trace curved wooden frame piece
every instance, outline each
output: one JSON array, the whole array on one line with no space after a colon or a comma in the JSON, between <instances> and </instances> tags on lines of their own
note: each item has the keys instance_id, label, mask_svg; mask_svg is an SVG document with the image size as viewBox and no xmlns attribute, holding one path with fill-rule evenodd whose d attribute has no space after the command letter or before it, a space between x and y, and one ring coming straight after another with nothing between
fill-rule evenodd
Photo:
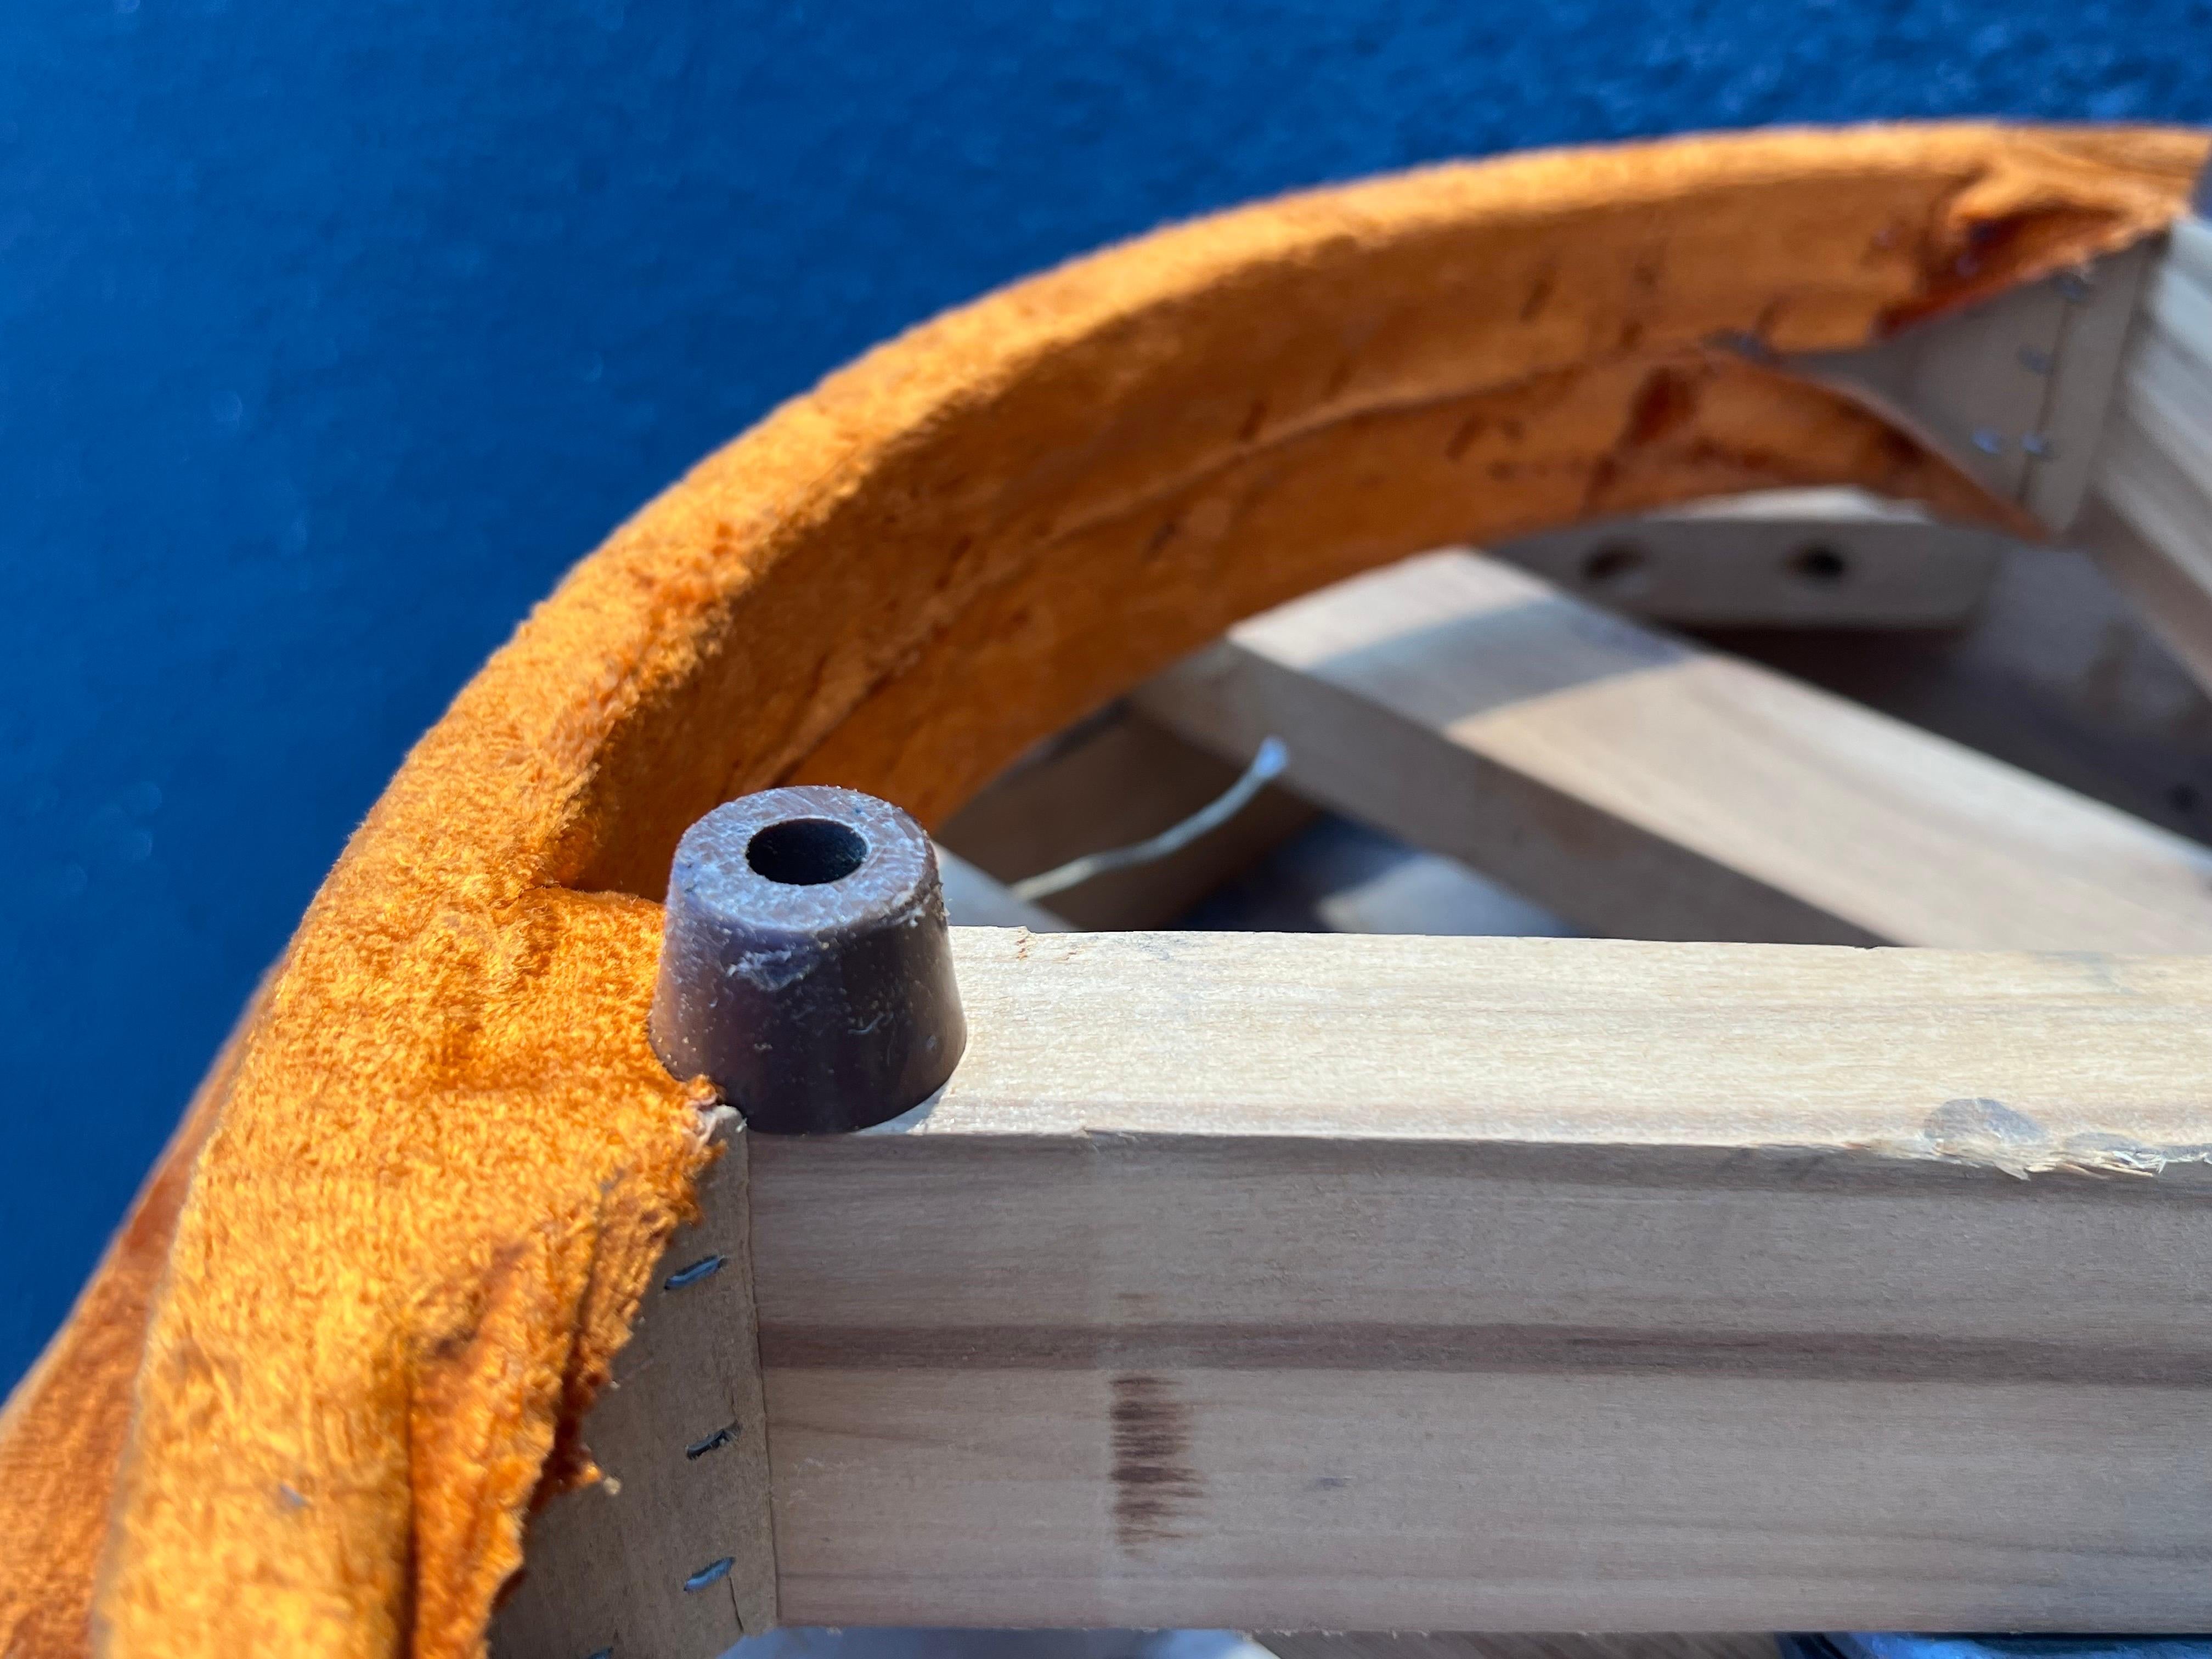
<instances>
[{"instance_id":1,"label":"curved wooden frame piece","mask_svg":"<svg viewBox=\"0 0 2212 1659\"><path fill-rule=\"evenodd\" d=\"M421 742L323 886L245 1039L173 1231L143 1227L102 1270L144 1281L164 1244L97 1601L104 1644L119 1652L477 1652L534 1493L591 1473L575 1434L706 1156L695 1104L655 1065L642 1039L665 869L677 835L716 799L781 781L839 781L939 817L1022 747L1257 609L1419 548L1771 484L1857 483L1958 516L2014 523L2010 510L1880 415L1761 365L1763 353L1828 351L2159 232L2182 210L2208 143L2188 131L1971 125L1778 132L1516 156L1296 196L1162 232L1007 289L883 346L709 459L569 575ZM133 1342L79 1364L66 1336L10 1406L0 1448L0 1647L73 1652L83 1643L90 1566L56 1522L38 1429L61 1405L111 1425L64 1485L86 1509L105 1500Z\"/></svg>"}]
</instances>

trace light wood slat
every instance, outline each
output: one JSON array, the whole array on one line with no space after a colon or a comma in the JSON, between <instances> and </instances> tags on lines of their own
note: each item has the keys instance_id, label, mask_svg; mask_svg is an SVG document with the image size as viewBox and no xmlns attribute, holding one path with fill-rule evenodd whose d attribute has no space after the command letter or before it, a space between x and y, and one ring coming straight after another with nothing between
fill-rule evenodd
<instances>
[{"instance_id":1,"label":"light wood slat","mask_svg":"<svg viewBox=\"0 0 2212 1659\"><path fill-rule=\"evenodd\" d=\"M2062 316L2060 337L2037 416L2041 453L2028 454L2022 502L2057 533L2069 531L2090 496L2097 456L2124 371L2126 349L2145 285L2163 260L2164 245L2154 240L2098 262L2073 279L2059 278L2062 292L2071 296Z\"/></svg>"},{"instance_id":2,"label":"light wood slat","mask_svg":"<svg viewBox=\"0 0 2212 1659\"><path fill-rule=\"evenodd\" d=\"M2145 432L2138 407L2116 409L2100 465L2100 489L2077 524L2078 538L2129 597L2154 633L2203 687L2212 690L2212 492Z\"/></svg>"},{"instance_id":3,"label":"light wood slat","mask_svg":"<svg viewBox=\"0 0 2212 1659\"><path fill-rule=\"evenodd\" d=\"M1705 642L1989 755L2186 836L2212 842L2212 698L2149 624L2125 589L2085 549L2025 545L2008 550L1972 627L1942 634L1737 631ZM2081 523L2111 511L2094 497Z\"/></svg>"},{"instance_id":4,"label":"light wood slat","mask_svg":"<svg viewBox=\"0 0 2212 1659\"><path fill-rule=\"evenodd\" d=\"M2212 1612L2212 1275L2211 1135L2212 961L1627 943L1229 935L1035 935L962 930L955 944L974 1046L944 1097L904 1133L755 1143L753 1198L782 1612L790 1622L1499 1629L2199 1628Z\"/></svg>"},{"instance_id":5,"label":"light wood slat","mask_svg":"<svg viewBox=\"0 0 2212 1659\"><path fill-rule=\"evenodd\" d=\"M1291 783L1314 799L1497 877L1585 927L1626 936L2032 948L2212 949L2212 851L2002 763L1759 667L1650 632L1471 554L1438 554L1353 580L1240 625L1224 641L1139 693L1146 711L1225 754L1243 753L1269 731L1291 734Z\"/></svg>"},{"instance_id":6,"label":"light wood slat","mask_svg":"<svg viewBox=\"0 0 2212 1659\"><path fill-rule=\"evenodd\" d=\"M2177 222L2152 264L2139 301L2139 321L2179 342L2199 356L2212 361L2212 315L2207 313L2203 297L2212 286L2212 226L2199 217Z\"/></svg>"},{"instance_id":7,"label":"light wood slat","mask_svg":"<svg viewBox=\"0 0 2212 1659\"><path fill-rule=\"evenodd\" d=\"M1494 548L1494 555L1565 589L1649 621L1686 625L1888 628L1955 626L1967 621L1986 592L2007 538L1989 530L1939 523L1917 509L1849 489L1771 490L1626 520L1581 525Z\"/></svg>"},{"instance_id":8,"label":"light wood slat","mask_svg":"<svg viewBox=\"0 0 2212 1659\"><path fill-rule=\"evenodd\" d=\"M2177 226L2147 283L2097 459L2093 505L2076 530L2079 541L2095 550L2117 580L2135 597L2148 621L2203 684L2212 688L2212 229L2194 220Z\"/></svg>"}]
</instances>

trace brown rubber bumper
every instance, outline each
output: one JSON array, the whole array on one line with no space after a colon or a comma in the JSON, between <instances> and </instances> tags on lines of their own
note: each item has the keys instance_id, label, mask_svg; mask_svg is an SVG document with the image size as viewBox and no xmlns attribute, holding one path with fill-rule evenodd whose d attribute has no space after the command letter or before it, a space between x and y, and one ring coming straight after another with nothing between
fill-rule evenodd
<instances>
[{"instance_id":1,"label":"brown rubber bumper","mask_svg":"<svg viewBox=\"0 0 2212 1659\"><path fill-rule=\"evenodd\" d=\"M874 797L831 786L803 786L757 793L714 809L678 842L665 907L664 939L648 1030L655 1051L676 1078L704 1077L753 1129L773 1133L836 1133L875 1126L919 1105L949 1079L967 1042L939 871L929 837L907 813Z\"/></svg>"}]
</instances>

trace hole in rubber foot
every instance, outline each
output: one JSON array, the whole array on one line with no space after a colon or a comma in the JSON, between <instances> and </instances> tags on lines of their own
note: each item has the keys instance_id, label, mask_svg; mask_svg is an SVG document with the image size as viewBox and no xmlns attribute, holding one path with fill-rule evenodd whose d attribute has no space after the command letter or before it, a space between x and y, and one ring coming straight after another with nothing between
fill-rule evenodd
<instances>
[{"instance_id":1,"label":"hole in rubber foot","mask_svg":"<svg viewBox=\"0 0 2212 1659\"><path fill-rule=\"evenodd\" d=\"M764 827L753 836L745 848L748 865L758 874L769 881L788 885L814 885L836 881L857 870L867 856L867 843L855 830L829 819L805 818L789 820Z\"/></svg>"}]
</instances>

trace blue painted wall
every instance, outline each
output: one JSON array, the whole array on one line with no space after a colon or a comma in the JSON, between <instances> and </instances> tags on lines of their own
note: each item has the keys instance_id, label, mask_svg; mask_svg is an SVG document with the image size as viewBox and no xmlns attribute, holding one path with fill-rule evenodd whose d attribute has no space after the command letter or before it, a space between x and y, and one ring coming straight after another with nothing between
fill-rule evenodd
<instances>
[{"instance_id":1,"label":"blue painted wall","mask_svg":"<svg viewBox=\"0 0 2212 1659\"><path fill-rule=\"evenodd\" d=\"M8 891L0 939L0 1385L13 1380L61 1316L238 1006L404 748L558 573L693 459L866 344L933 310L1108 239L1276 189L1457 155L1705 126L1985 112L2057 117L2212 117L2212 6L2199 0L1779 3L1776 0L1395 0L1176 5L1164 0L996 0L956 5L730 1L19 0L0 10L0 852Z\"/></svg>"}]
</instances>

